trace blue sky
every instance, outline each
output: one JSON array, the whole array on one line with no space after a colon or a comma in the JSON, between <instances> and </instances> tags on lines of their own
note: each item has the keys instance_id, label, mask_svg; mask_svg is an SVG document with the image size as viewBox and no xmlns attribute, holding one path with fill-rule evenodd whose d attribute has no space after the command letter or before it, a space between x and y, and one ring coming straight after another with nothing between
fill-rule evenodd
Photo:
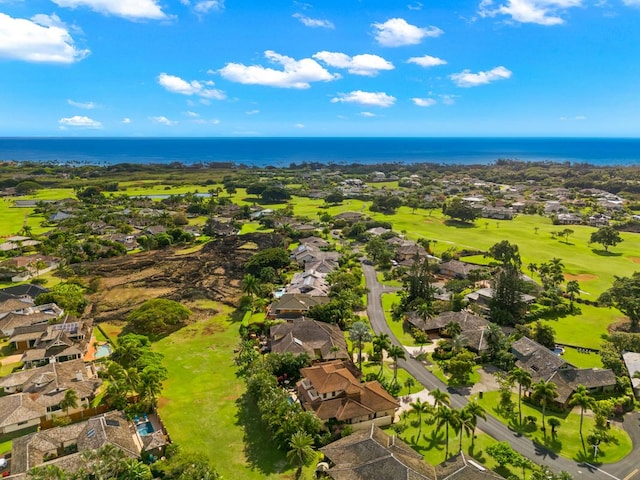
<instances>
[{"instance_id":1,"label":"blue sky","mask_svg":"<svg viewBox=\"0 0 640 480\"><path fill-rule=\"evenodd\" d=\"M0 0L0 136L555 136L640 136L640 0L326 0L314 2L266 0Z\"/></svg>"}]
</instances>

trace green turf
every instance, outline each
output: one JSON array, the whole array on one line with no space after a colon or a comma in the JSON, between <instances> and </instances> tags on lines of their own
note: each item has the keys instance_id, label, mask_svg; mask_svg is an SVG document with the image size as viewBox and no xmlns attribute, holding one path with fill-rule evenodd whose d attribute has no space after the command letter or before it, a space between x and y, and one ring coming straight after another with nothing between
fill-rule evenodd
<instances>
[{"instance_id":1,"label":"green turf","mask_svg":"<svg viewBox=\"0 0 640 480\"><path fill-rule=\"evenodd\" d=\"M405 370L399 367L397 374L397 381L401 388L397 396L400 397L410 394L410 389L404 386L406 380L411 377L414 381L414 385L411 389L411 393L414 393L421 388L418 381L410 374ZM393 361L390 359L384 362L382 377L389 385L393 382ZM380 364L376 362L363 362L363 367L362 371L365 376L370 373L378 375L380 371Z\"/></svg>"},{"instance_id":2,"label":"green turf","mask_svg":"<svg viewBox=\"0 0 640 480\"><path fill-rule=\"evenodd\" d=\"M569 347L564 347L565 351L563 355L563 359L579 368L603 368L602 360L599 354L595 353L582 353L577 349Z\"/></svg>"},{"instance_id":3,"label":"green turf","mask_svg":"<svg viewBox=\"0 0 640 480\"><path fill-rule=\"evenodd\" d=\"M191 325L155 343L153 348L165 354L164 364L169 372L169 379L166 383L160 403L159 411L173 439L185 449L207 455L224 478L267 479L289 478L279 473L287 469L284 455L276 450L265 431L261 430L254 411L249 408L250 422L246 432L238 416L238 402L244 391L242 379L236 377L233 361L233 351L239 342L238 329L239 323L229 322L230 308L218 305L220 313L210 320Z\"/></svg>"},{"instance_id":4,"label":"green turf","mask_svg":"<svg viewBox=\"0 0 640 480\"><path fill-rule=\"evenodd\" d=\"M427 369L443 382L448 385L450 384L449 378L440 367L436 361L433 364L427 367ZM479 371L481 367L480 365L476 365L473 369L473 371L470 375L467 385L470 386L474 385L480 381L481 377Z\"/></svg>"},{"instance_id":5,"label":"green turf","mask_svg":"<svg viewBox=\"0 0 640 480\"><path fill-rule=\"evenodd\" d=\"M546 438L541 430L542 414L538 408L523 402L522 407L522 417L532 415L537 418L536 426L532 429L522 428L517 425L517 405L518 399L516 393L512 397L516 413L514 419L507 419L496 408L499 404L500 392L484 392L483 399L478 401L489 413L512 428L520 431L534 441L548 448L562 456L570 459L592 461L591 450L586 444L586 459L579 433L579 427L580 417L579 413L558 413L547 411L546 419L554 417L562 422L554 439L551 434L550 427L547 426L547 433ZM600 452L597 460L602 463L615 463L632 452L632 443L628 434L622 429L613 425L608 432L614 436L615 441L609 444L601 445ZM584 419L583 432L585 438L594 427L594 419L589 415L585 415Z\"/></svg>"},{"instance_id":6,"label":"green turf","mask_svg":"<svg viewBox=\"0 0 640 480\"><path fill-rule=\"evenodd\" d=\"M393 304L399 302L399 298L398 293L386 293L382 295L382 306L384 310L387 323L393 333L403 346L419 346L409 332L405 330L403 320L393 320L391 314L391 308Z\"/></svg>"}]
</instances>

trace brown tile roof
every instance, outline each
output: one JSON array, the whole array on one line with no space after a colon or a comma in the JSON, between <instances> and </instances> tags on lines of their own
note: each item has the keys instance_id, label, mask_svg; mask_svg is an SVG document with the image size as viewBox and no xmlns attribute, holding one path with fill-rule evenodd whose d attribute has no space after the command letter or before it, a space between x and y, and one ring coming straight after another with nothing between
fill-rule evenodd
<instances>
[{"instance_id":1,"label":"brown tile roof","mask_svg":"<svg viewBox=\"0 0 640 480\"><path fill-rule=\"evenodd\" d=\"M327 473L335 480L436 480L434 468L424 462L420 455L403 442L395 437L390 437L377 427L372 425L370 429L359 431L326 446L321 449L322 453L330 460L333 465Z\"/></svg>"},{"instance_id":2,"label":"brown tile roof","mask_svg":"<svg viewBox=\"0 0 640 480\"><path fill-rule=\"evenodd\" d=\"M36 419L45 415L47 411L45 407L37 403L31 398L29 394L21 393L2 397L0 397L0 428L1 428Z\"/></svg>"}]
</instances>

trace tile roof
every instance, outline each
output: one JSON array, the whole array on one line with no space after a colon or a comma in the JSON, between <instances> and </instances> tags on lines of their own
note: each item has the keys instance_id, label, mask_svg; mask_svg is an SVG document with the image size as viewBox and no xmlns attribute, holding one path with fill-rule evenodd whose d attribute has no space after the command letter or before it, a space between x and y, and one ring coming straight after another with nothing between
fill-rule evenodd
<instances>
[{"instance_id":1,"label":"tile roof","mask_svg":"<svg viewBox=\"0 0 640 480\"><path fill-rule=\"evenodd\" d=\"M306 353L313 359L317 358L324 359L348 359L349 355L343 333L338 326L316 321L302 317L298 319L271 327L270 332L271 350L278 353L290 352L295 354Z\"/></svg>"}]
</instances>

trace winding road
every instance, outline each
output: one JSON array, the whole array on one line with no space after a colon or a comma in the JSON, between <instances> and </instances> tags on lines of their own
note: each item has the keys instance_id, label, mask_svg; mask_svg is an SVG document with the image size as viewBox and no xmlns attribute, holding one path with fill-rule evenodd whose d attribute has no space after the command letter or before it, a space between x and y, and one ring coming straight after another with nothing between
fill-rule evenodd
<instances>
[{"instance_id":1,"label":"winding road","mask_svg":"<svg viewBox=\"0 0 640 480\"><path fill-rule=\"evenodd\" d=\"M634 423L633 428L626 428L632 437L634 445L634 451L624 459L614 464L608 464L599 468L587 463L581 463L559 456L542 445L535 443L526 437L518 434L493 417L488 415L486 422L480 419L478 425L480 429L499 441L506 441L517 451L539 464L547 465L553 470L558 472L563 470L569 473L577 480L581 479L624 480L640 480L640 452L637 448L640 441L640 418L637 414L625 415L625 421ZM401 345L387 324L381 301L381 294L398 290L379 284L374 266L363 264L362 266L368 290L368 305L367 310L371 325L376 334L385 333L389 336L393 344ZM456 408L460 408L467 403L467 398L446 385L425 368L421 362L407 356L408 360L400 360L398 364L416 378L427 390L440 389L449 392L451 400L451 405Z\"/></svg>"}]
</instances>

